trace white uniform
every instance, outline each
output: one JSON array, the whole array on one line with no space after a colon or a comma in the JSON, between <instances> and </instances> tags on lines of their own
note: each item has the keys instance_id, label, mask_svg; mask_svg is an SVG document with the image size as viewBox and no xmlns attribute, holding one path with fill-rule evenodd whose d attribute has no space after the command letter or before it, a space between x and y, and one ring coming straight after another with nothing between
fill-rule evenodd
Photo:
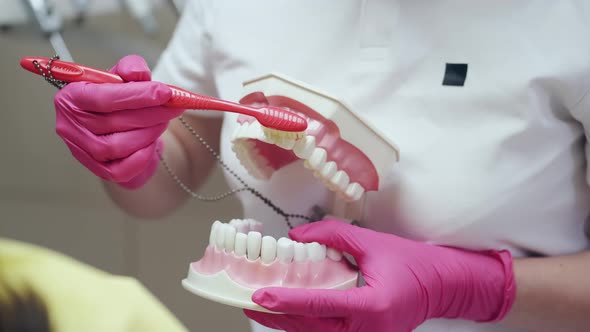
<instances>
[{"instance_id":1,"label":"white uniform","mask_svg":"<svg viewBox=\"0 0 590 332\"><path fill-rule=\"evenodd\" d=\"M589 243L583 228L590 211L590 192L587 182L585 135L590 127L590 6L587 0L490 2L452 1L349 0L333 1L243 1L191 1L168 49L164 53L153 77L191 90L235 101L239 99L242 82L270 72L280 72L345 100L348 104L401 148L401 162L393 167L383 190L368 194L361 226L429 242L473 249L508 248L515 256L567 254L588 249ZM291 164L273 175L271 182L259 182L247 175L231 151L229 138L235 126L235 115L226 115L222 136L222 158L246 180L291 213L308 213L311 205L329 206L333 195L299 163ZM272 235L284 235L288 230L281 218L251 194L241 195L245 216L261 220ZM421 332L464 331L515 331L506 327L453 320L431 320L416 330ZM447 63L468 65L463 86L443 85ZM238 186L229 175L230 184Z\"/></svg>"}]
</instances>

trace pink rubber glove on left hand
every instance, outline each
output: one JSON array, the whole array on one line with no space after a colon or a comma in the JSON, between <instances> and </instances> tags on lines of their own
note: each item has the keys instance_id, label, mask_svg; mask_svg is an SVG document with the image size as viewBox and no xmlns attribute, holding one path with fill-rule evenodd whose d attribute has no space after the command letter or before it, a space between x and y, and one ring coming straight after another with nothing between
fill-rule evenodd
<instances>
[{"instance_id":1,"label":"pink rubber glove on left hand","mask_svg":"<svg viewBox=\"0 0 590 332\"><path fill-rule=\"evenodd\" d=\"M151 81L151 72L144 59L135 55L128 55L121 59L111 71L121 77L126 83L100 83L76 82L68 84L55 95L54 101L56 112L56 131L79 162L96 175L104 180L116 183L125 188L134 189L142 187L155 173L159 163L157 152L164 148L161 136L167 128L170 121L182 114L183 110L164 106L173 93L164 83Z\"/></svg>"},{"instance_id":2,"label":"pink rubber glove on left hand","mask_svg":"<svg viewBox=\"0 0 590 332\"><path fill-rule=\"evenodd\" d=\"M254 302L270 310L286 314L273 314L244 310L248 317L270 328L288 331L375 331L402 332L411 331L427 320L433 318L453 318L484 322L499 321L508 313L515 298L515 288L511 255L505 251L474 252L425 244L405 239L392 235L352 226L336 220L326 220L297 227L290 232L290 237L299 242L318 242L350 254L354 257L366 282L365 286L347 290L326 290L275 288L264 288L255 292L252 298Z\"/></svg>"}]
</instances>

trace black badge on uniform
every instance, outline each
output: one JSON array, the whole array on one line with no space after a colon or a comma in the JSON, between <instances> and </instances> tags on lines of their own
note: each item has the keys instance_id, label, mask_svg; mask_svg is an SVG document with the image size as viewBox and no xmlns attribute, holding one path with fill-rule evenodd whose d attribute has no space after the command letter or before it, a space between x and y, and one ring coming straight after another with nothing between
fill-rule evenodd
<instances>
[{"instance_id":1,"label":"black badge on uniform","mask_svg":"<svg viewBox=\"0 0 590 332\"><path fill-rule=\"evenodd\" d=\"M465 82L466 77L468 68L468 64L448 63L446 65L444 77L442 84L448 86L463 86Z\"/></svg>"}]
</instances>

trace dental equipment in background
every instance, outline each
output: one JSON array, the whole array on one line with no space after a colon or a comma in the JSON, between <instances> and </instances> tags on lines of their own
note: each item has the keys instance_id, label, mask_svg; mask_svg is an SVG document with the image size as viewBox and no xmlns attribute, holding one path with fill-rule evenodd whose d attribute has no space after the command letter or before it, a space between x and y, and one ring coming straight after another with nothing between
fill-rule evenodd
<instances>
[{"instance_id":1,"label":"dental equipment in background","mask_svg":"<svg viewBox=\"0 0 590 332\"><path fill-rule=\"evenodd\" d=\"M75 13L75 21L78 25L85 21L86 17L86 13L89 7L89 0L72 0L74 3L75 8L76 6Z\"/></svg>"},{"instance_id":2,"label":"dental equipment in background","mask_svg":"<svg viewBox=\"0 0 590 332\"><path fill-rule=\"evenodd\" d=\"M29 13L35 21L42 32L48 40L57 54L60 54L63 59L67 61L73 61L72 56L61 34L63 23L62 17L57 12L52 2L48 0L23 0L26 8Z\"/></svg>"},{"instance_id":3,"label":"dental equipment in background","mask_svg":"<svg viewBox=\"0 0 590 332\"><path fill-rule=\"evenodd\" d=\"M120 0L121 5L126 8L129 13L135 20L139 22L144 32L147 36L152 37L156 35L158 31L158 24L152 12L153 5L152 5L151 1L145 0Z\"/></svg>"}]
</instances>

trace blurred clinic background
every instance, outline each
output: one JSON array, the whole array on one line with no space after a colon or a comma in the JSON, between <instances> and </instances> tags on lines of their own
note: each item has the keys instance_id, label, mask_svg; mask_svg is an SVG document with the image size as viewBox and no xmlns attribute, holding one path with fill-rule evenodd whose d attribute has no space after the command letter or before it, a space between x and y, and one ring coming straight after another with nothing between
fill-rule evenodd
<instances>
[{"instance_id":1,"label":"blurred clinic background","mask_svg":"<svg viewBox=\"0 0 590 332\"><path fill-rule=\"evenodd\" d=\"M191 331L239 331L249 328L241 310L206 301L184 290L180 283L187 271L189 262L199 259L207 243L210 225L214 219L229 219L240 215L239 203L233 198L216 203L202 203L192 199L175 214L159 221L138 220L124 214L111 202L94 176L75 161L55 131L53 96L57 90L37 76L20 69L20 57L32 55L51 57L57 51L65 61L69 55L77 62L99 68L110 68L125 54L141 54L153 68L172 33L185 1L149 0L0 0L0 85L1 160L0 183L0 237L19 240L49 248L111 273L135 277L166 305ZM219 192L227 188L219 170L202 191Z\"/></svg>"}]
</instances>

